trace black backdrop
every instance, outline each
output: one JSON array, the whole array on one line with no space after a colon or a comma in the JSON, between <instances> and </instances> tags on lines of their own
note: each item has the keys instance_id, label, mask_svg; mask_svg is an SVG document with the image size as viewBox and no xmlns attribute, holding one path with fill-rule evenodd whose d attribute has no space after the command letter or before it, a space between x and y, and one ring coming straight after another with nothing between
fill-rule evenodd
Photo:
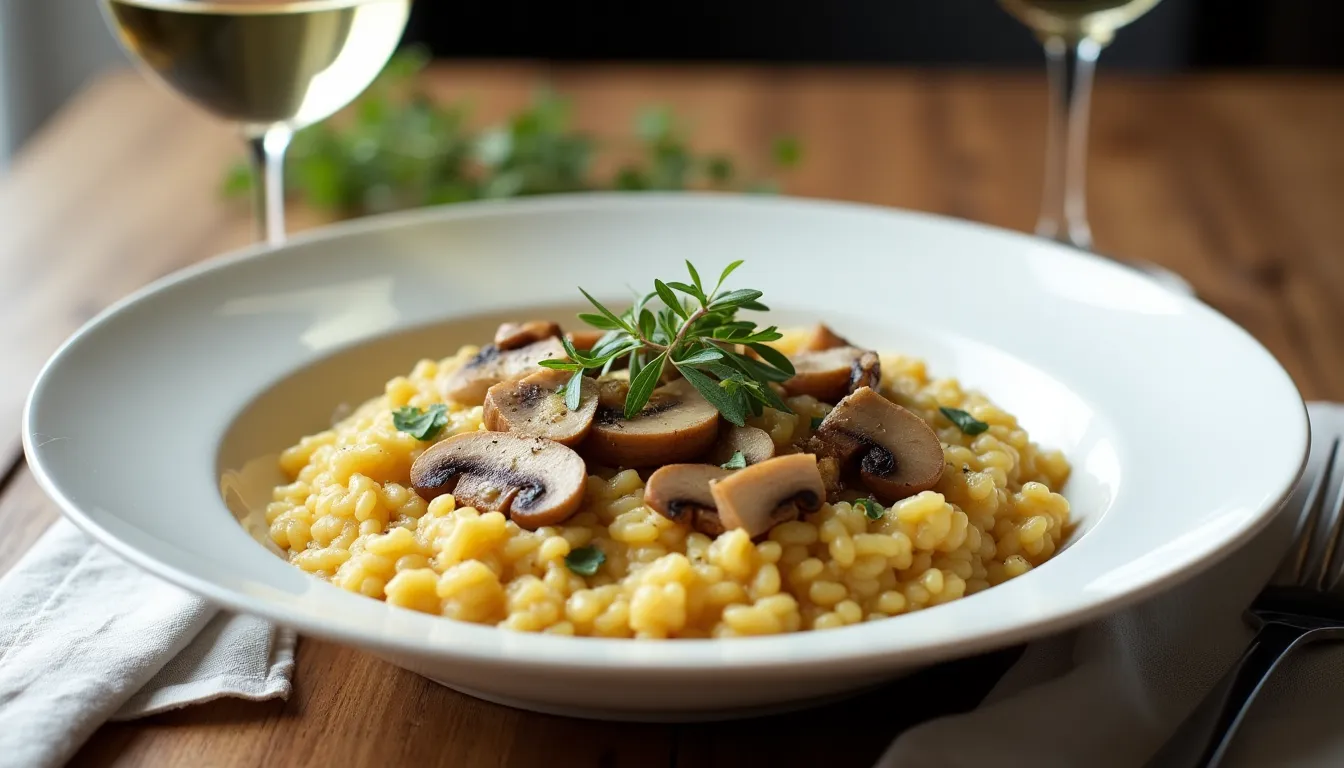
<instances>
[{"instance_id":1,"label":"black backdrop","mask_svg":"<svg viewBox=\"0 0 1344 768\"><path fill-rule=\"evenodd\" d=\"M789 63L828 62L963 66L1038 65L1041 54L1032 36L990 0L663 0L659 2L603 0L496 0L474 3L416 0L407 39L427 44L440 57L481 58L505 57L555 60L746 61ZM1163 0L1154 10L1122 32L1105 56L1106 65L1163 71L1207 67L1344 68L1344 0Z\"/></svg>"}]
</instances>

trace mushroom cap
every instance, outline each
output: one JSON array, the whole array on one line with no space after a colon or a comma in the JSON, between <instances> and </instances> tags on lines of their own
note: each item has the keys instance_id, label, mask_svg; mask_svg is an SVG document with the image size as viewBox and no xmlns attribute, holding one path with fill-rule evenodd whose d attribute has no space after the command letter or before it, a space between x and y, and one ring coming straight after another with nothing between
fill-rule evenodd
<instances>
[{"instance_id":1,"label":"mushroom cap","mask_svg":"<svg viewBox=\"0 0 1344 768\"><path fill-rule=\"evenodd\" d=\"M541 360L566 358L567 354L558 338L550 337L512 350L502 350L493 344L483 347L475 356L449 375L444 384L444 396L464 405L481 405L490 387L502 381L510 381L532 373L541 368L538 364Z\"/></svg>"},{"instance_id":2,"label":"mushroom cap","mask_svg":"<svg viewBox=\"0 0 1344 768\"><path fill-rule=\"evenodd\" d=\"M810 395L824 402L834 402L861 387L877 387L881 377L879 358L875 352L852 347L839 347L821 351L799 352L790 359L795 368L795 375L782 384L790 395Z\"/></svg>"},{"instance_id":3,"label":"mushroom cap","mask_svg":"<svg viewBox=\"0 0 1344 768\"><path fill-rule=\"evenodd\" d=\"M853 346L847 340L837 334L833 330L823 323L818 323L798 349L799 352L814 352Z\"/></svg>"},{"instance_id":4,"label":"mushroom cap","mask_svg":"<svg viewBox=\"0 0 1344 768\"><path fill-rule=\"evenodd\" d=\"M502 382L490 388L485 398L482 416L483 422L488 430L550 439L570 447L577 445L587 436L597 409L598 388L595 379L580 377L580 407L572 411L567 408L564 394L558 391L570 380L572 373L544 368L518 380Z\"/></svg>"},{"instance_id":5,"label":"mushroom cap","mask_svg":"<svg viewBox=\"0 0 1344 768\"><path fill-rule=\"evenodd\" d=\"M584 454L594 463L612 467L646 467L690 461L702 457L718 437L719 412L688 381L681 379L655 389L643 410L632 419L626 419L607 389L610 385L600 385L598 410L591 430L583 445Z\"/></svg>"},{"instance_id":6,"label":"mushroom cap","mask_svg":"<svg viewBox=\"0 0 1344 768\"><path fill-rule=\"evenodd\" d=\"M841 401L824 419L817 429L812 442L814 447L837 460L842 467L857 472L864 486L886 504L935 487L945 469L945 458L941 442L931 427L916 414L894 403L867 387L862 387Z\"/></svg>"},{"instance_id":7,"label":"mushroom cap","mask_svg":"<svg viewBox=\"0 0 1344 768\"><path fill-rule=\"evenodd\" d=\"M710 482L710 487L720 521L726 529L742 528L753 538L766 532L776 524L797 518L800 512L816 511L825 499L825 487L817 466L817 457L812 454L799 453L776 457L734 472L722 479Z\"/></svg>"},{"instance_id":8,"label":"mushroom cap","mask_svg":"<svg viewBox=\"0 0 1344 768\"><path fill-rule=\"evenodd\" d=\"M664 517L674 521L690 523L696 530L709 535L717 535L723 532L724 528L717 512L710 486L710 482L727 477L732 473L717 466L705 464L671 464L660 468L650 476L645 486L644 502Z\"/></svg>"},{"instance_id":9,"label":"mushroom cap","mask_svg":"<svg viewBox=\"0 0 1344 768\"><path fill-rule=\"evenodd\" d=\"M587 479L586 467L581 457L571 449L551 440L494 432L471 432L453 436L430 447L416 459L411 468L412 487L426 499L451 492L460 506L471 506L483 511L501 511L521 527L531 529L560 523L578 511L584 499Z\"/></svg>"},{"instance_id":10,"label":"mushroom cap","mask_svg":"<svg viewBox=\"0 0 1344 768\"><path fill-rule=\"evenodd\" d=\"M709 463L721 465L730 461L735 452L741 452L747 465L753 465L774 457L776 450L774 441L768 432L759 428L748 426L738 426L725 423L719 434L718 440L706 459Z\"/></svg>"},{"instance_id":11,"label":"mushroom cap","mask_svg":"<svg viewBox=\"0 0 1344 768\"><path fill-rule=\"evenodd\" d=\"M494 339L495 346L506 351L522 347L535 342L563 335L560 326L552 321L533 320L521 323L507 322L503 323L498 327Z\"/></svg>"}]
</instances>

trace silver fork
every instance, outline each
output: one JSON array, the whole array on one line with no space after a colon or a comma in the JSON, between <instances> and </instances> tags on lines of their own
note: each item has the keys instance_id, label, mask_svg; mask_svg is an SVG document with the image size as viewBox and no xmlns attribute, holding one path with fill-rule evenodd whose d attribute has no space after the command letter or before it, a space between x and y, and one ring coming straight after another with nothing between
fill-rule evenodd
<instances>
[{"instance_id":1,"label":"silver fork","mask_svg":"<svg viewBox=\"0 0 1344 768\"><path fill-rule=\"evenodd\" d=\"M1272 580L1251 605L1245 618L1258 630L1250 645L1222 681L1182 724L1160 753L1148 764L1150 768L1173 768L1177 766L1217 767L1223 761L1256 696L1277 667L1292 651L1319 640L1344 639L1344 591L1340 584L1344 560L1341 538L1344 534L1344 429L1344 420L1323 408L1318 420L1314 411L1311 455L1305 474L1289 503L1300 510L1293 544ZM1202 750L1192 760L1190 748L1202 745Z\"/></svg>"}]
</instances>

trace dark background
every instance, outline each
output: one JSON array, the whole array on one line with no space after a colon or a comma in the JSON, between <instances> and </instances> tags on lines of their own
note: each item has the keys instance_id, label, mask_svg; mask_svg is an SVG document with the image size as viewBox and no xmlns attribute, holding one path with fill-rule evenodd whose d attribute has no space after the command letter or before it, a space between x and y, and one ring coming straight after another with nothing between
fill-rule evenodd
<instances>
[{"instance_id":1,"label":"dark background","mask_svg":"<svg viewBox=\"0 0 1344 768\"><path fill-rule=\"evenodd\" d=\"M1031 34L990 0L681 0L649 3L636 0L495 0L478 4L421 0L415 5L406 40L427 44L437 56L455 58L526 58L563 61L737 61L795 63L809 62L950 66L1038 66L1042 53ZM1154 10L1121 32L1104 55L1105 66L1161 71L1203 68L1344 68L1344 0L1163 0Z\"/></svg>"}]
</instances>

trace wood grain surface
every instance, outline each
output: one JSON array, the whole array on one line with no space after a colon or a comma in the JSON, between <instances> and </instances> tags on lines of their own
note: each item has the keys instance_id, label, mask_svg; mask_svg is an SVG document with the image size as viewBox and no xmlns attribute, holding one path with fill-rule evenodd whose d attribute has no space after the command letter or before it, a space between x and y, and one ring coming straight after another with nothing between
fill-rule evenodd
<instances>
[{"instance_id":1,"label":"wood grain surface","mask_svg":"<svg viewBox=\"0 0 1344 768\"><path fill-rule=\"evenodd\" d=\"M1101 251L1163 263L1188 278L1203 299L1251 332L1279 357L1308 398L1344 398L1344 78L1218 75L1160 79L1113 77L1103 69L1095 99L1089 187L1092 222ZM973 706L1013 656L1010 651L958 662L819 710L728 724L664 726L598 723L530 714L482 702L438 686L360 652L313 640L301 640L292 699L264 704L225 701L100 729L74 761L79 765L276 765L415 764L455 766L868 765L900 730L935 714ZM698 146L752 157L776 134L795 133L806 146L803 166L785 181L788 192L934 211L1016 229L1031 228L1039 195L1044 133L1044 86L1039 75L849 69L595 66L555 68L493 64L444 67L431 73L432 90L446 98L470 97L480 120L498 121L545 81L574 99L578 124L601 136L623 136L640 105L666 103L691 119ZM22 462L18 427L23 398L41 364L65 337L110 302L183 265L250 243L249 211L217 196L221 169L240 154L234 133L128 72L98 79L28 145L0 185L0 574L9 569L57 514ZM296 210L291 230L320 221Z\"/></svg>"}]
</instances>

